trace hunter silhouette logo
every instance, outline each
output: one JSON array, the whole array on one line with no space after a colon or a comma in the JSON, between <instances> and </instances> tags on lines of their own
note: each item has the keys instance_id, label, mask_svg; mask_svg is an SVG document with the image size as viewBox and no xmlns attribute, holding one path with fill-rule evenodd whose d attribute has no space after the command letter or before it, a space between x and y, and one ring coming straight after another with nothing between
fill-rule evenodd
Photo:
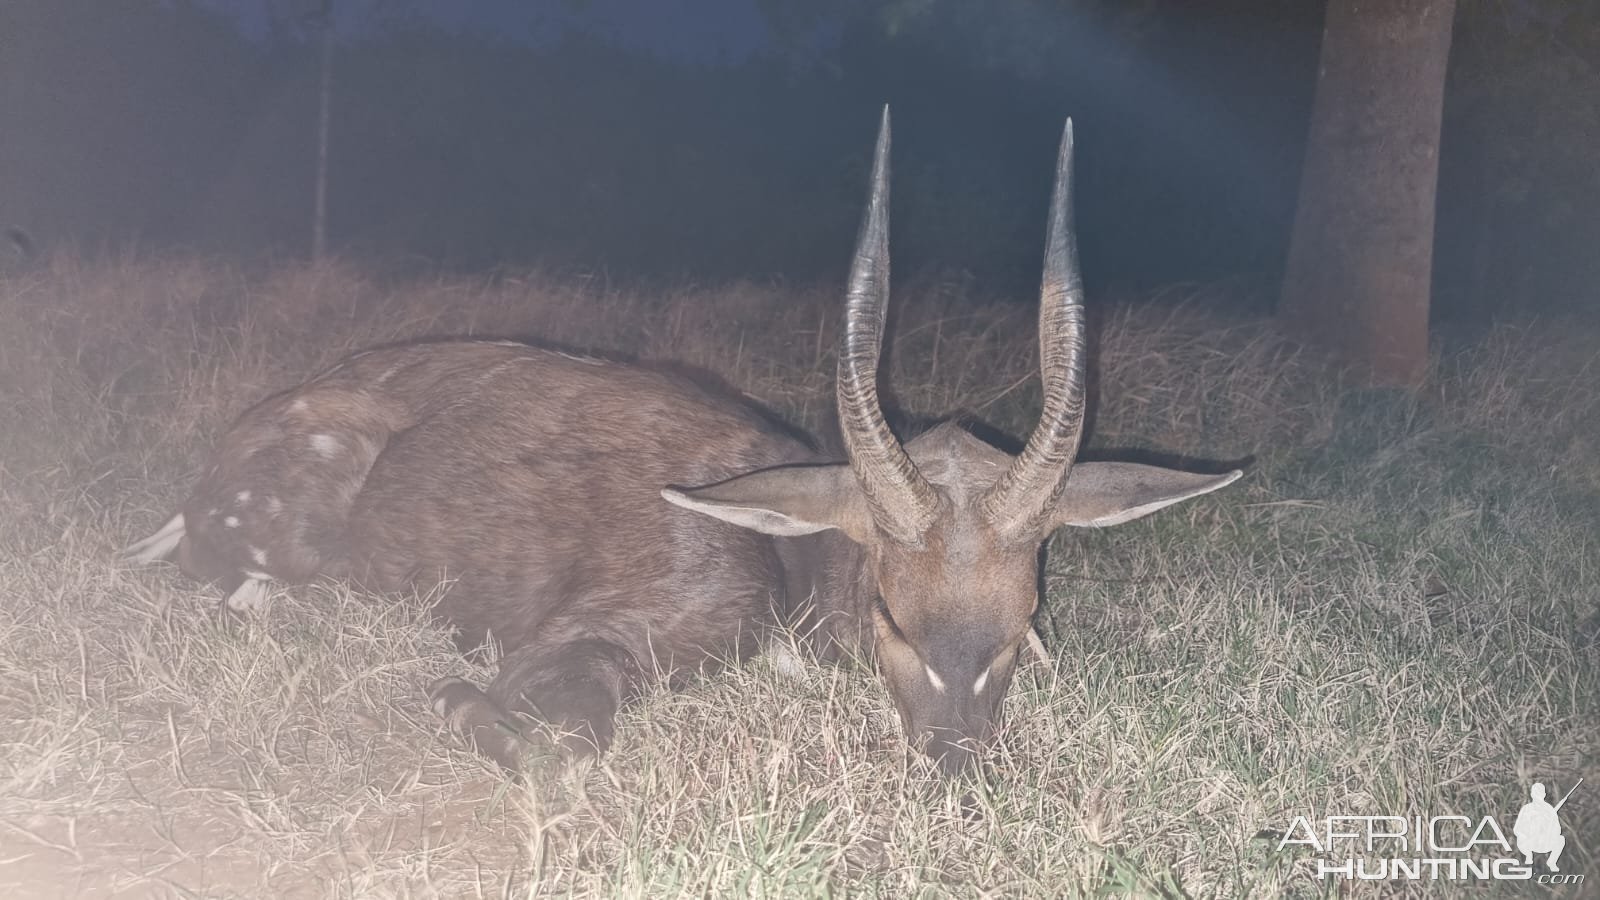
<instances>
[{"instance_id":1,"label":"hunter silhouette logo","mask_svg":"<svg viewBox=\"0 0 1600 900\"><path fill-rule=\"evenodd\" d=\"M1549 853L1545 864L1550 872L1559 872L1558 860L1566 844L1557 813L1584 779L1580 778L1559 801L1552 805L1545 800L1546 790L1543 783L1537 782L1532 785L1530 793L1531 800L1520 809L1513 828L1518 850L1523 854L1525 864L1531 866L1534 854Z\"/></svg>"},{"instance_id":2,"label":"hunter silhouette logo","mask_svg":"<svg viewBox=\"0 0 1600 900\"><path fill-rule=\"evenodd\" d=\"M1562 874L1558 862L1567 846L1558 813L1583 781L1580 777L1555 804L1548 802L1546 784L1537 781L1529 788L1530 801L1522 805L1508 833L1495 815L1469 816L1455 811L1428 815L1326 815L1317 819L1297 815L1277 843L1280 852L1296 846L1312 852L1306 862L1318 879L1434 881L1462 881L1521 880L1547 885L1583 885L1583 873ZM1546 855L1542 868L1533 862L1536 855Z\"/></svg>"}]
</instances>

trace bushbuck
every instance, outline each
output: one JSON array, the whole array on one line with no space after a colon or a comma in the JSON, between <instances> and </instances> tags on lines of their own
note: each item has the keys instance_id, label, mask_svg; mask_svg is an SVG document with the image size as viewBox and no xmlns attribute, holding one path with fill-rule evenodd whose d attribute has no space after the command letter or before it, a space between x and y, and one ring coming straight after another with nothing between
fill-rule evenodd
<instances>
[{"instance_id":1,"label":"bushbuck","mask_svg":"<svg viewBox=\"0 0 1600 900\"><path fill-rule=\"evenodd\" d=\"M528 744L532 716L556 727L566 753L600 753L611 743L617 707L644 683L743 659L780 620L797 621L824 657L854 652L877 662L909 739L951 773L967 765L990 736L1037 607L1041 543L1060 525L1108 527L1220 488L1241 474L1194 474L1129 463L1075 461L1083 422L1085 328L1071 207L1073 146L1070 121L1064 131L1050 210L1039 328L1044 400L1041 422L1016 457L947 422L902 445L886 423L876 391L888 293L889 121L885 110L874 158L868 203L849 277L835 392L846 460L830 459L746 400L673 372L505 342L451 340L359 352L318 376L247 411L222 438L206 475L167 526L125 551L140 563L175 554L186 573L223 581L232 608L258 605L273 581L295 583L326 574L385 591L449 583L435 609L468 647L492 638L504 653L488 692L457 678L430 687L434 708L482 751L513 770Z\"/></svg>"}]
</instances>

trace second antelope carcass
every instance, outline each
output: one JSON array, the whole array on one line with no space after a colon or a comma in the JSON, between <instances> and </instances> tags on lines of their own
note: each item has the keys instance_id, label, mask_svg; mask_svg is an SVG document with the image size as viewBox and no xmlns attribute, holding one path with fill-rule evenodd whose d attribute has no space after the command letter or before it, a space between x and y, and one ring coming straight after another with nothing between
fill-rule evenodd
<instances>
[{"instance_id":1,"label":"second antelope carcass","mask_svg":"<svg viewBox=\"0 0 1600 900\"><path fill-rule=\"evenodd\" d=\"M435 708L502 764L516 766L534 716L558 728L569 753L605 750L619 705L647 681L740 659L759 649L772 625L796 618L825 654L857 650L877 662L909 739L951 772L966 765L990 736L1037 607L1041 542L1061 525L1108 527L1220 488L1241 474L1194 474L1129 463L1075 461L1084 415L1084 317L1071 208L1072 133L1064 131L1050 212L1040 317L1044 406L1040 423L1016 457L949 423L901 444L880 410L877 383L888 293L888 115L885 111L872 166L870 197L850 273L836 401L848 459L828 459L748 402L661 369L579 357L519 344L483 341L421 343L360 352L306 383L253 407L223 436L208 470L173 520L127 553L145 562L172 554L193 575L224 580L232 607L262 601L268 584L335 575L381 590L426 589L451 580L435 610L469 645L490 636L503 647L503 662L486 691L457 678L431 686Z\"/></svg>"}]
</instances>

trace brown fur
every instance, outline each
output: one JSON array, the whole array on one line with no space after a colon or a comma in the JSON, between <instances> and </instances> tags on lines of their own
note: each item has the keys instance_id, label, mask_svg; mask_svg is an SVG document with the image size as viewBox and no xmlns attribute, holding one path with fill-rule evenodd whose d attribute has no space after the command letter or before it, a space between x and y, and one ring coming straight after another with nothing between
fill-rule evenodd
<instances>
[{"instance_id":1,"label":"brown fur","mask_svg":"<svg viewBox=\"0 0 1600 900\"><path fill-rule=\"evenodd\" d=\"M713 666L750 655L793 598L809 599L818 583L817 549L823 538L775 539L671 506L659 497L662 486L718 482L749 471L817 458L807 445L753 406L678 374L503 342L459 341L390 347L357 354L298 388L270 398L243 414L217 445L212 466L183 506L187 528L177 554L184 570L198 577L235 582L249 572L296 584L320 575L345 575L376 590L430 589L442 579L450 582L436 609L470 647L492 636L506 653L483 714L536 713L604 748L616 706L643 680Z\"/></svg>"}]
</instances>

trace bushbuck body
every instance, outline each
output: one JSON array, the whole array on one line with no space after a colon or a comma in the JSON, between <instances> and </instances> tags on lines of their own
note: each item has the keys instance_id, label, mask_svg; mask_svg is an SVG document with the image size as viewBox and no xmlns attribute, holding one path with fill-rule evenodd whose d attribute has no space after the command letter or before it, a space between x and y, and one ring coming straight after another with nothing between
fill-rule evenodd
<instances>
[{"instance_id":1,"label":"bushbuck body","mask_svg":"<svg viewBox=\"0 0 1600 900\"><path fill-rule=\"evenodd\" d=\"M859 651L879 664L909 739L954 772L989 738L1037 607L1040 543L1059 525L1107 526L1222 487L1240 474L1202 475L1124 463L1074 463L1084 411L1084 326L1071 211L1071 128L1064 133L1050 215L1040 325L1045 410L1022 454L1014 457L948 422L902 445L886 424L875 389L888 294L888 111L875 151L870 198L850 276L836 390L847 461L829 459L746 401L669 372L501 342L447 341L369 350L246 412L223 438L208 472L169 524L126 552L146 562L173 553L190 574L224 581L233 608L261 603L269 583L340 575L384 591L451 581L435 609L470 645L492 636L505 653L487 693L458 678L431 687L436 710L498 761L515 768L528 731L518 714L540 717L564 732L563 748L578 753L605 750L618 706L645 682L738 659L758 649L771 625L797 620L824 655Z\"/></svg>"}]
</instances>

